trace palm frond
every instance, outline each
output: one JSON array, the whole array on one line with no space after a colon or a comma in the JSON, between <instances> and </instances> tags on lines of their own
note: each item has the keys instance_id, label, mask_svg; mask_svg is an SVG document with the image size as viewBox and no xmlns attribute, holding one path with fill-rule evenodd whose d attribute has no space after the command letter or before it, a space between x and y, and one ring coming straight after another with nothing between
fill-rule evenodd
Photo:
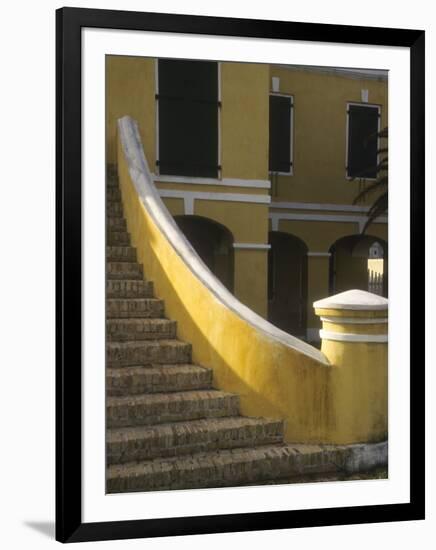
<instances>
[{"instance_id":1,"label":"palm frond","mask_svg":"<svg viewBox=\"0 0 436 550\"><path fill-rule=\"evenodd\" d=\"M371 207L367 214L368 218L363 228L362 233L364 233L370 224L382 215L387 213L388 207L388 191L379 196Z\"/></svg>"},{"instance_id":2,"label":"palm frond","mask_svg":"<svg viewBox=\"0 0 436 550\"><path fill-rule=\"evenodd\" d=\"M369 196L378 191L384 191L386 186L387 186L388 180L387 176L383 176L363 189L355 198L353 201L353 204L361 203Z\"/></svg>"}]
</instances>

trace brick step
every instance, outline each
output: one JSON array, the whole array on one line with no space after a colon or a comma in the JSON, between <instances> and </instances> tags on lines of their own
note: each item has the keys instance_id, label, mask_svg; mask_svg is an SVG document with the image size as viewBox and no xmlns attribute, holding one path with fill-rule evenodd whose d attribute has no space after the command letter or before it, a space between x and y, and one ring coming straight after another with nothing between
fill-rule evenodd
<instances>
[{"instance_id":1,"label":"brick step","mask_svg":"<svg viewBox=\"0 0 436 550\"><path fill-rule=\"evenodd\" d=\"M120 262L111 261L107 263L107 278L112 279L132 279L143 280L143 269L142 265L136 262L130 262L126 261Z\"/></svg>"},{"instance_id":2,"label":"brick step","mask_svg":"<svg viewBox=\"0 0 436 550\"><path fill-rule=\"evenodd\" d=\"M136 254L136 248L129 246L111 246L106 246L106 257L107 261L122 262L136 262L137 259Z\"/></svg>"},{"instance_id":3,"label":"brick step","mask_svg":"<svg viewBox=\"0 0 436 550\"><path fill-rule=\"evenodd\" d=\"M116 216L109 216L106 218L107 222L107 226L106 226L108 231L127 231L127 226L125 218L124 218L120 216L114 217Z\"/></svg>"},{"instance_id":4,"label":"brick step","mask_svg":"<svg viewBox=\"0 0 436 550\"><path fill-rule=\"evenodd\" d=\"M342 458L341 451L323 449L319 446L307 446L286 444L220 450L202 453L196 453L185 457L157 458L146 461L110 465L107 470L107 491L111 493L139 491L181 489L251 485L269 481L290 480L299 476L339 471L338 465Z\"/></svg>"},{"instance_id":5,"label":"brick step","mask_svg":"<svg viewBox=\"0 0 436 550\"><path fill-rule=\"evenodd\" d=\"M107 433L107 457L110 464L121 463L152 459L158 457L164 458L211 451L219 449L240 448L258 445L268 445L283 442L283 425L282 421L276 421L259 418L236 417L214 418L167 424L156 425L152 427L133 427L110 429Z\"/></svg>"},{"instance_id":6,"label":"brick step","mask_svg":"<svg viewBox=\"0 0 436 550\"><path fill-rule=\"evenodd\" d=\"M135 366L119 368L107 368L106 385L108 395L124 396L137 394L182 391L206 389L212 389L212 379L213 375L212 370L200 366L189 364L161 364L163 365L143 366Z\"/></svg>"},{"instance_id":7,"label":"brick step","mask_svg":"<svg viewBox=\"0 0 436 550\"><path fill-rule=\"evenodd\" d=\"M106 216L113 217L122 217L123 215L123 207L121 201L117 200L110 200L112 201L107 201L106 206Z\"/></svg>"},{"instance_id":8,"label":"brick step","mask_svg":"<svg viewBox=\"0 0 436 550\"><path fill-rule=\"evenodd\" d=\"M174 339L165 340L151 340L127 342L108 342L106 346L106 351L107 363L109 367L119 367L137 365L152 364L191 363L191 344Z\"/></svg>"},{"instance_id":9,"label":"brick step","mask_svg":"<svg viewBox=\"0 0 436 550\"><path fill-rule=\"evenodd\" d=\"M109 230L107 233L107 245L112 246L117 246L130 245L130 234L126 231L113 231Z\"/></svg>"},{"instance_id":10,"label":"brick step","mask_svg":"<svg viewBox=\"0 0 436 550\"><path fill-rule=\"evenodd\" d=\"M118 174L116 173L110 173L112 174L107 174L106 181L106 187L109 188L118 188L119 190L119 185Z\"/></svg>"},{"instance_id":11,"label":"brick step","mask_svg":"<svg viewBox=\"0 0 436 550\"><path fill-rule=\"evenodd\" d=\"M121 201L121 193L119 187L120 186L108 186L106 190L106 200L108 204L108 202L117 201Z\"/></svg>"},{"instance_id":12,"label":"brick step","mask_svg":"<svg viewBox=\"0 0 436 550\"><path fill-rule=\"evenodd\" d=\"M106 296L109 298L143 298L154 297L154 289L152 281L121 279L108 279L106 282Z\"/></svg>"},{"instance_id":13,"label":"brick step","mask_svg":"<svg viewBox=\"0 0 436 550\"><path fill-rule=\"evenodd\" d=\"M239 414L239 396L216 390L197 390L193 391L147 394L123 397L112 396L107 398L107 427L140 426L215 417L235 416Z\"/></svg>"},{"instance_id":14,"label":"brick step","mask_svg":"<svg viewBox=\"0 0 436 550\"><path fill-rule=\"evenodd\" d=\"M164 314L164 303L162 300L154 298L142 298L138 299L128 298L126 299L110 298L106 300L106 318L161 318Z\"/></svg>"},{"instance_id":15,"label":"brick step","mask_svg":"<svg viewBox=\"0 0 436 550\"><path fill-rule=\"evenodd\" d=\"M108 341L116 341L121 342L125 341L144 340L171 339L176 337L176 333L177 325L176 321L165 319L108 319L106 323L106 334Z\"/></svg>"}]
</instances>

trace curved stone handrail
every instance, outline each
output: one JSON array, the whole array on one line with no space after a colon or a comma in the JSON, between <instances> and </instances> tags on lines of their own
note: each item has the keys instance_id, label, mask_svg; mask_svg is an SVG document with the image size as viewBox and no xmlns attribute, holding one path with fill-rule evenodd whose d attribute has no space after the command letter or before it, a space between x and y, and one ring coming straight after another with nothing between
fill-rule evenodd
<instances>
[{"instance_id":1,"label":"curved stone handrail","mask_svg":"<svg viewBox=\"0 0 436 550\"><path fill-rule=\"evenodd\" d=\"M262 332L266 337L273 339L324 365L329 364L325 356L318 349L287 333L274 326L243 304L234 296L228 290L212 273L201 259L178 227L176 223L164 204L154 184L143 149L137 123L129 115L118 120L119 136L128 167L131 179L144 206L171 245L198 280L212 292L216 299L257 330Z\"/></svg>"}]
</instances>

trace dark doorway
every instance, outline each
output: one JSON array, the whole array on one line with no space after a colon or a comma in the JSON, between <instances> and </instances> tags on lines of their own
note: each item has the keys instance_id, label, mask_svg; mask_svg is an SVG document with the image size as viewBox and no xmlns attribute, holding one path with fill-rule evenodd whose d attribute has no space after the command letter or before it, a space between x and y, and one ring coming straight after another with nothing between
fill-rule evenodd
<instances>
[{"instance_id":1,"label":"dark doorway","mask_svg":"<svg viewBox=\"0 0 436 550\"><path fill-rule=\"evenodd\" d=\"M307 315L307 247L302 240L292 235L280 232L269 232L269 242L271 246L268 259L268 320L276 326L289 333L299 337L306 337Z\"/></svg>"},{"instance_id":2,"label":"dark doorway","mask_svg":"<svg viewBox=\"0 0 436 550\"><path fill-rule=\"evenodd\" d=\"M217 222L203 217L191 215L175 216L175 221L198 254L211 271L226 287L231 292L233 292L234 286L234 262L233 235L227 228Z\"/></svg>"},{"instance_id":3,"label":"dark doorway","mask_svg":"<svg viewBox=\"0 0 436 550\"><path fill-rule=\"evenodd\" d=\"M330 248L329 291L330 295L354 289L370 291L387 297L388 293L388 247L386 241L377 237L366 235L350 235L337 240ZM381 263L376 272L381 275L374 278L374 273L370 262Z\"/></svg>"}]
</instances>

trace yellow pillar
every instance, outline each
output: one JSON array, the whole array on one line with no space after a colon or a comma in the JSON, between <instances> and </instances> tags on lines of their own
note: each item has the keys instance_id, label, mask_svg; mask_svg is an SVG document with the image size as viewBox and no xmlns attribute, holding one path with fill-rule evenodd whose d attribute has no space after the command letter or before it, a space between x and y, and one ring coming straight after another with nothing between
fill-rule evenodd
<instances>
[{"instance_id":1,"label":"yellow pillar","mask_svg":"<svg viewBox=\"0 0 436 550\"><path fill-rule=\"evenodd\" d=\"M234 294L241 302L260 315L265 318L267 317L267 284L268 262L268 250L270 245L266 244L242 244L234 243Z\"/></svg>"},{"instance_id":2,"label":"yellow pillar","mask_svg":"<svg viewBox=\"0 0 436 550\"><path fill-rule=\"evenodd\" d=\"M314 302L329 294L329 269L330 253L324 252L308 252L308 297L307 304L308 308L307 317L307 338L309 342L315 343L319 341L319 330L321 326L319 318L315 314L312 305Z\"/></svg>"},{"instance_id":3,"label":"yellow pillar","mask_svg":"<svg viewBox=\"0 0 436 550\"><path fill-rule=\"evenodd\" d=\"M350 443L383 441L387 439L388 419L388 299L362 290L350 290L314 303L315 311L322 321L322 329L320 333L322 343L321 350L332 365L331 378L331 395L335 397L333 405L336 421L336 428L339 438L338 443Z\"/></svg>"}]
</instances>

